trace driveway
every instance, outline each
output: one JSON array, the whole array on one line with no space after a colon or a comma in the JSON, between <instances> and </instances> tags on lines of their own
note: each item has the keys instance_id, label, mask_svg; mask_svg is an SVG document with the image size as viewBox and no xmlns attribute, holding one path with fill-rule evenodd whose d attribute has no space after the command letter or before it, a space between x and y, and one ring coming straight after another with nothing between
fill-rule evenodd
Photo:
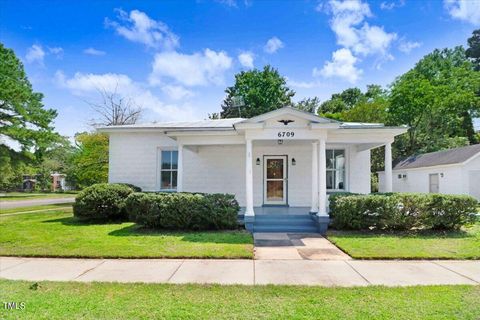
<instances>
[{"instance_id":1,"label":"driveway","mask_svg":"<svg viewBox=\"0 0 480 320\"><path fill-rule=\"evenodd\" d=\"M69 197L67 198L64 197L60 198L37 199L26 200L10 201L0 201L0 210L3 209L8 209L24 207L28 207L42 205L60 204L65 203L72 203L75 201L75 197Z\"/></svg>"},{"instance_id":2,"label":"driveway","mask_svg":"<svg viewBox=\"0 0 480 320\"><path fill-rule=\"evenodd\" d=\"M254 233L255 259L258 260L351 260L351 257L342 251L321 235L317 233L310 234L296 233Z\"/></svg>"}]
</instances>

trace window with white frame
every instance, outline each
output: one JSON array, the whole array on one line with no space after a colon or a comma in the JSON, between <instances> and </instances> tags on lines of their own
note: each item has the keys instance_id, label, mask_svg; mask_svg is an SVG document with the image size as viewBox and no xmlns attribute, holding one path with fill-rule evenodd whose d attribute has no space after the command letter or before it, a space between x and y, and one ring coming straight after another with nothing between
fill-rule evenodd
<instances>
[{"instance_id":1,"label":"window with white frame","mask_svg":"<svg viewBox=\"0 0 480 320\"><path fill-rule=\"evenodd\" d=\"M162 150L160 153L160 190L172 191L176 190L177 186L178 159L178 151L174 150Z\"/></svg>"},{"instance_id":2,"label":"window with white frame","mask_svg":"<svg viewBox=\"0 0 480 320\"><path fill-rule=\"evenodd\" d=\"M345 190L345 150L335 149L326 150L326 166L327 168L326 175L327 183L326 181L327 190Z\"/></svg>"}]
</instances>

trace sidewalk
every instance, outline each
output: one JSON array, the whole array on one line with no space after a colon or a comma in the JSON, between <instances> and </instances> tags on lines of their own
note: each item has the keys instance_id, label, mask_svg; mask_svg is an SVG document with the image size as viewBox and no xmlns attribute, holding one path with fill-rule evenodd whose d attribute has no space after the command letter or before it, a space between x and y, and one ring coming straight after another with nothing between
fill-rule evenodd
<instances>
[{"instance_id":1,"label":"sidewalk","mask_svg":"<svg viewBox=\"0 0 480 320\"><path fill-rule=\"evenodd\" d=\"M76 281L170 283L209 283L254 285L277 284L303 285L340 286L346 287L355 286L380 285L391 286L465 284L480 285L480 261L386 261L340 260L325 261L317 260L205 260L125 259L77 259L0 257L0 278L17 280L40 281Z\"/></svg>"}]
</instances>

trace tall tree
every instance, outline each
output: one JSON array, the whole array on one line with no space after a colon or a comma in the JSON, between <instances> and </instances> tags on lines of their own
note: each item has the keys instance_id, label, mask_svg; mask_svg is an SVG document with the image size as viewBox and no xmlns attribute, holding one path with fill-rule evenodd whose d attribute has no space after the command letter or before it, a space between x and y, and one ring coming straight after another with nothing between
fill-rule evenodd
<instances>
[{"instance_id":1,"label":"tall tree","mask_svg":"<svg viewBox=\"0 0 480 320\"><path fill-rule=\"evenodd\" d=\"M364 94L362 93L360 89L355 87L356 88L349 88L339 93L332 94L331 98L323 102L318 109L317 112L320 115L328 116L330 114L334 114L344 112L348 110L357 104L360 100L364 98Z\"/></svg>"},{"instance_id":2,"label":"tall tree","mask_svg":"<svg viewBox=\"0 0 480 320\"><path fill-rule=\"evenodd\" d=\"M123 125L135 124L140 119L142 112L142 108L137 105L131 97L122 96L118 91L118 87L117 85L113 91L109 91L104 88L96 88L101 98L99 102L88 102L97 115L98 117L92 120L91 124L95 126L102 125L102 126Z\"/></svg>"},{"instance_id":3,"label":"tall tree","mask_svg":"<svg viewBox=\"0 0 480 320\"><path fill-rule=\"evenodd\" d=\"M468 44L468 47L466 51L466 56L471 59L475 67L475 71L480 71L480 29L478 29L473 31L472 36L467 40Z\"/></svg>"},{"instance_id":4,"label":"tall tree","mask_svg":"<svg viewBox=\"0 0 480 320\"><path fill-rule=\"evenodd\" d=\"M56 135L53 131L52 122L57 114L55 110L51 109L45 109L42 101L43 97L42 93L34 92L24 70L23 65L11 49L6 48L0 42L0 137L5 138L19 144L22 150L32 151L40 155L43 151L54 139Z\"/></svg>"},{"instance_id":5,"label":"tall tree","mask_svg":"<svg viewBox=\"0 0 480 320\"><path fill-rule=\"evenodd\" d=\"M233 86L229 87L225 90L227 96L222 104L221 118L232 118L239 117L248 118L274 110L292 104L291 98L294 96L295 92L290 89L286 84L286 79L279 74L278 70L268 65L261 70L256 69L248 71L243 71L235 75L235 82ZM243 98L243 105L236 105L234 102L235 98Z\"/></svg>"}]
</instances>

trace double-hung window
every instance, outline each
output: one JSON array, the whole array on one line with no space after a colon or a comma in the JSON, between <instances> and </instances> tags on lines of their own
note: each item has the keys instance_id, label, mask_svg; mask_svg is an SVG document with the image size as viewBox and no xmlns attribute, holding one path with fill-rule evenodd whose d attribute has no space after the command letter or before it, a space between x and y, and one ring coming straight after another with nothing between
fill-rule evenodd
<instances>
[{"instance_id":1,"label":"double-hung window","mask_svg":"<svg viewBox=\"0 0 480 320\"><path fill-rule=\"evenodd\" d=\"M333 190L331 191L340 190L345 190L345 150L334 149L332 150L326 150L326 161L327 169L326 173L327 183L327 190Z\"/></svg>"},{"instance_id":2,"label":"double-hung window","mask_svg":"<svg viewBox=\"0 0 480 320\"><path fill-rule=\"evenodd\" d=\"M178 151L174 150L162 150L160 154L160 161L161 165L160 170L160 189L163 191L175 191L177 188L177 183L178 161Z\"/></svg>"}]
</instances>

